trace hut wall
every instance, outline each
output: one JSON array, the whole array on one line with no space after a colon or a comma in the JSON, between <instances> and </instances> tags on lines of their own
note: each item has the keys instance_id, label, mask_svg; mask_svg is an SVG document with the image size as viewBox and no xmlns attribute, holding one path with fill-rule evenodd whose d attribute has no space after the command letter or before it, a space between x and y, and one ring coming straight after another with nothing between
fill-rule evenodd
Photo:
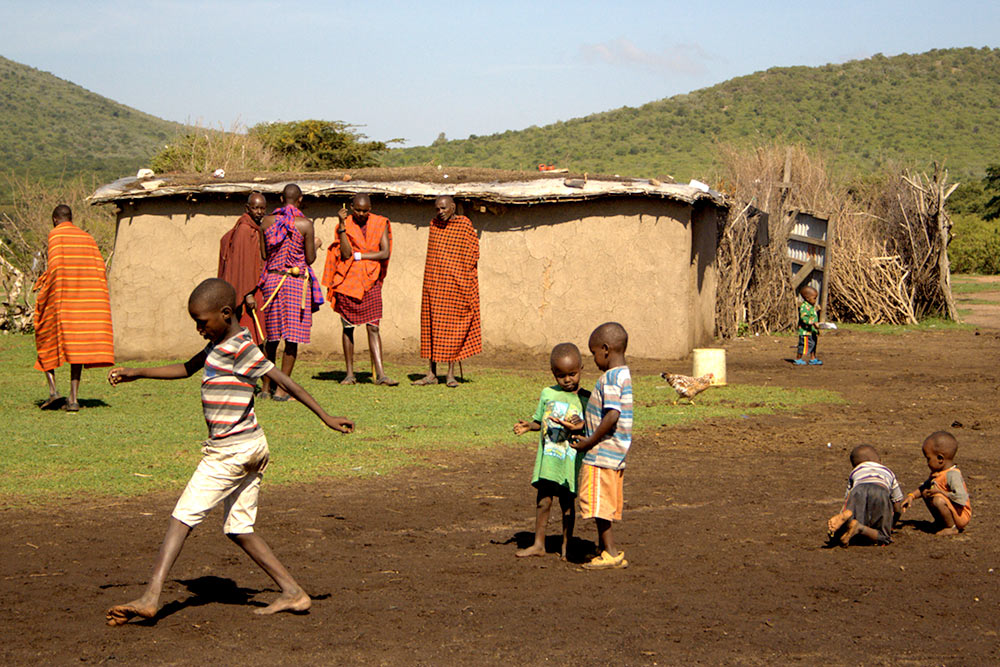
<instances>
[{"instance_id":1,"label":"hut wall","mask_svg":"<svg viewBox=\"0 0 1000 667\"><path fill-rule=\"evenodd\" d=\"M596 324L610 320L620 321L630 332L629 354L643 357L680 358L711 339L714 324L716 209L663 200L623 198L507 207L468 205L464 206L480 237L479 273L484 344L487 349L544 352L560 341L574 341L586 352L587 337ZM219 240L242 212L242 202L231 200L188 201L163 198L122 204L110 277L116 348L121 359L184 358L204 345L186 312L188 293L202 279L216 275ZM413 354L419 349L419 309L427 236L433 209L431 202L374 199L373 210L393 220L393 254L383 291L384 318L380 327L386 352ZM326 304L314 317L312 343L303 349L306 354L335 355L340 354L340 320ZM334 238L338 201L314 201L303 211L316 221L317 235L328 245ZM322 248L313 269L321 279L326 251ZM365 334L355 336L359 353L368 346Z\"/></svg>"}]
</instances>

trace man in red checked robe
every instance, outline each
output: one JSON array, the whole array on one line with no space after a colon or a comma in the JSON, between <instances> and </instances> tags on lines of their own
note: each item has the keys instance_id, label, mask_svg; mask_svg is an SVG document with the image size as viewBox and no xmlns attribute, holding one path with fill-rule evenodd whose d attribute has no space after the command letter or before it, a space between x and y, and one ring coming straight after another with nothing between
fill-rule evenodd
<instances>
[{"instance_id":1,"label":"man in red checked robe","mask_svg":"<svg viewBox=\"0 0 1000 667\"><path fill-rule=\"evenodd\" d=\"M236 313L240 326L248 329L254 343L260 345L263 341L263 333L254 320L254 312L258 306L255 295L258 290L258 282L264 267L264 247L260 224L267 211L267 202L262 194L255 192L249 196L244 213L232 228L222 238L220 242L218 269L218 277L234 287L237 297L237 308Z\"/></svg>"},{"instance_id":2,"label":"man in red checked robe","mask_svg":"<svg viewBox=\"0 0 1000 667\"><path fill-rule=\"evenodd\" d=\"M430 365L428 374L412 383L419 386L437 383L436 362L448 362L448 368L445 382L448 387L457 387L459 383L454 374L455 362L482 352L478 273L479 246L477 234L468 217L457 215L454 201L449 195L436 198L437 215L430 224L422 293L420 356L429 360Z\"/></svg>"}]
</instances>

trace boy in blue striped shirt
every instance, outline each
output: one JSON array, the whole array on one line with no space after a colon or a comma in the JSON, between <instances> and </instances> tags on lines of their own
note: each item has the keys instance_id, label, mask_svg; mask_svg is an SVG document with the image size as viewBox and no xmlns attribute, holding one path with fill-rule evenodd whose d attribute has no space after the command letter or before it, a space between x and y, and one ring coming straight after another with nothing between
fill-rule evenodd
<instances>
[{"instance_id":1,"label":"boy in blue striped shirt","mask_svg":"<svg viewBox=\"0 0 1000 667\"><path fill-rule=\"evenodd\" d=\"M111 369L108 379L112 386L144 378L166 380L187 378L203 368L202 403L210 438L204 442L202 459L174 509L150 579L142 596L131 602L110 607L106 615L108 625L121 626L133 618L153 618L158 610L162 586L188 535L216 505L224 504L224 533L253 559L279 586L282 594L270 604L254 611L258 614L271 614L282 611L306 612L312 601L254 529L260 483L269 459L267 440L255 417L253 395L257 378L266 377L315 413L330 428L350 434L354 425L347 418L329 416L310 394L267 360L236 317L236 294L231 284L213 277L199 284L189 297L188 310L199 334L210 342L187 362L157 367Z\"/></svg>"},{"instance_id":2,"label":"boy in blue striped shirt","mask_svg":"<svg viewBox=\"0 0 1000 667\"><path fill-rule=\"evenodd\" d=\"M612 532L613 521L621 520L623 504L623 479L626 456L632 440L633 405L631 377L625 356L629 335L620 323L608 322L597 327L591 335L588 344L598 369L605 372L598 381L585 409L585 435L574 442L573 447L580 451L585 452L578 482L578 492L581 519L594 518L597 526L600 554L582 566L587 569L615 569L629 566L624 553L616 548Z\"/></svg>"}]
</instances>

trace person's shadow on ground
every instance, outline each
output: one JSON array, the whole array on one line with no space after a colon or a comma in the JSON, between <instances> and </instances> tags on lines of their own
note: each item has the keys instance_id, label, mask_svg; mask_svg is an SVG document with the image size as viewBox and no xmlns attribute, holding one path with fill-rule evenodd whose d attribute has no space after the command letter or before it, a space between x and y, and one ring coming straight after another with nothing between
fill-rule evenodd
<instances>
[{"instance_id":1,"label":"person's shadow on ground","mask_svg":"<svg viewBox=\"0 0 1000 667\"><path fill-rule=\"evenodd\" d=\"M101 399L92 399L78 398L78 402L81 408L110 407L110 405ZM68 400L66 397L61 397L60 401L50 409L53 411L58 411L63 409ZM46 402L47 398L34 400L35 406L41 408L42 404Z\"/></svg>"},{"instance_id":2,"label":"person's shadow on ground","mask_svg":"<svg viewBox=\"0 0 1000 667\"><path fill-rule=\"evenodd\" d=\"M575 536L570 539L567 551L567 562L574 564L581 564L589 561L598 554L597 544L591 540L586 540ZM491 540L494 545L516 545L517 549L527 548L534 543L534 533L527 531L519 531L505 541ZM546 535L545 544L546 557L559 555L562 541L561 534Z\"/></svg>"},{"instance_id":3,"label":"person's shadow on ground","mask_svg":"<svg viewBox=\"0 0 1000 667\"><path fill-rule=\"evenodd\" d=\"M406 376L410 383L411 383L426 377L427 373L425 372L419 372L415 373L410 373ZM456 377L456 381L460 385L471 382L471 380L461 377ZM445 386L445 376L443 375L436 376L438 381L436 384L443 386Z\"/></svg>"},{"instance_id":4,"label":"person's shadow on ground","mask_svg":"<svg viewBox=\"0 0 1000 667\"><path fill-rule=\"evenodd\" d=\"M896 530L906 527L928 534L933 534L940 530L940 527L936 526L933 521L929 520L905 519L900 519L896 525Z\"/></svg>"},{"instance_id":5,"label":"person's shadow on ground","mask_svg":"<svg viewBox=\"0 0 1000 667\"><path fill-rule=\"evenodd\" d=\"M312 375L312 379L323 381L327 381L342 382L347 376L346 371L322 371ZM361 384L375 382L371 372L355 372L356 383Z\"/></svg>"},{"instance_id":6,"label":"person's shadow on ground","mask_svg":"<svg viewBox=\"0 0 1000 667\"><path fill-rule=\"evenodd\" d=\"M131 622L137 625L154 626L160 621L185 609L214 603L255 607L265 607L269 603L262 600L253 599L258 595L271 591L273 589L257 589L240 587L231 579L210 575L191 579L174 581L186 587L191 595L185 599L172 601L164 604L152 619L138 619ZM310 596L312 600L323 600L332 596L328 593ZM275 596L280 592L273 590Z\"/></svg>"}]
</instances>

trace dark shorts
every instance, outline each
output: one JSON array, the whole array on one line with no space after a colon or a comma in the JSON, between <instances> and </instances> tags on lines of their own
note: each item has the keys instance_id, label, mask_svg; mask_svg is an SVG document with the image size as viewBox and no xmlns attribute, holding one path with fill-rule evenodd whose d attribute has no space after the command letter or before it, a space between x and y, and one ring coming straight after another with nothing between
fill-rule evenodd
<instances>
[{"instance_id":1,"label":"dark shorts","mask_svg":"<svg viewBox=\"0 0 1000 667\"><path fill-rule=\"evenodd\" d=\"M889 491L883 486L874 483L858 484L850 491L845 504L845 509L851 510L855 519L865 526L875 529L879 534L877 542L881 544L890 544L894 513Z\"/></svg>"},{"instance_id":2,"label":"dark shorts","mask_svg":"<svg viewBox=\"0 0 1000 667\"><path fill-rule=\"evenodd\" d=\"M798 335L797 356L802 357L805 350L806 341L808 340L808 349L811 354L815 355L815 352L818 341L818 334L814 332L807 335Z\"/></svg>"}]
</instances>

